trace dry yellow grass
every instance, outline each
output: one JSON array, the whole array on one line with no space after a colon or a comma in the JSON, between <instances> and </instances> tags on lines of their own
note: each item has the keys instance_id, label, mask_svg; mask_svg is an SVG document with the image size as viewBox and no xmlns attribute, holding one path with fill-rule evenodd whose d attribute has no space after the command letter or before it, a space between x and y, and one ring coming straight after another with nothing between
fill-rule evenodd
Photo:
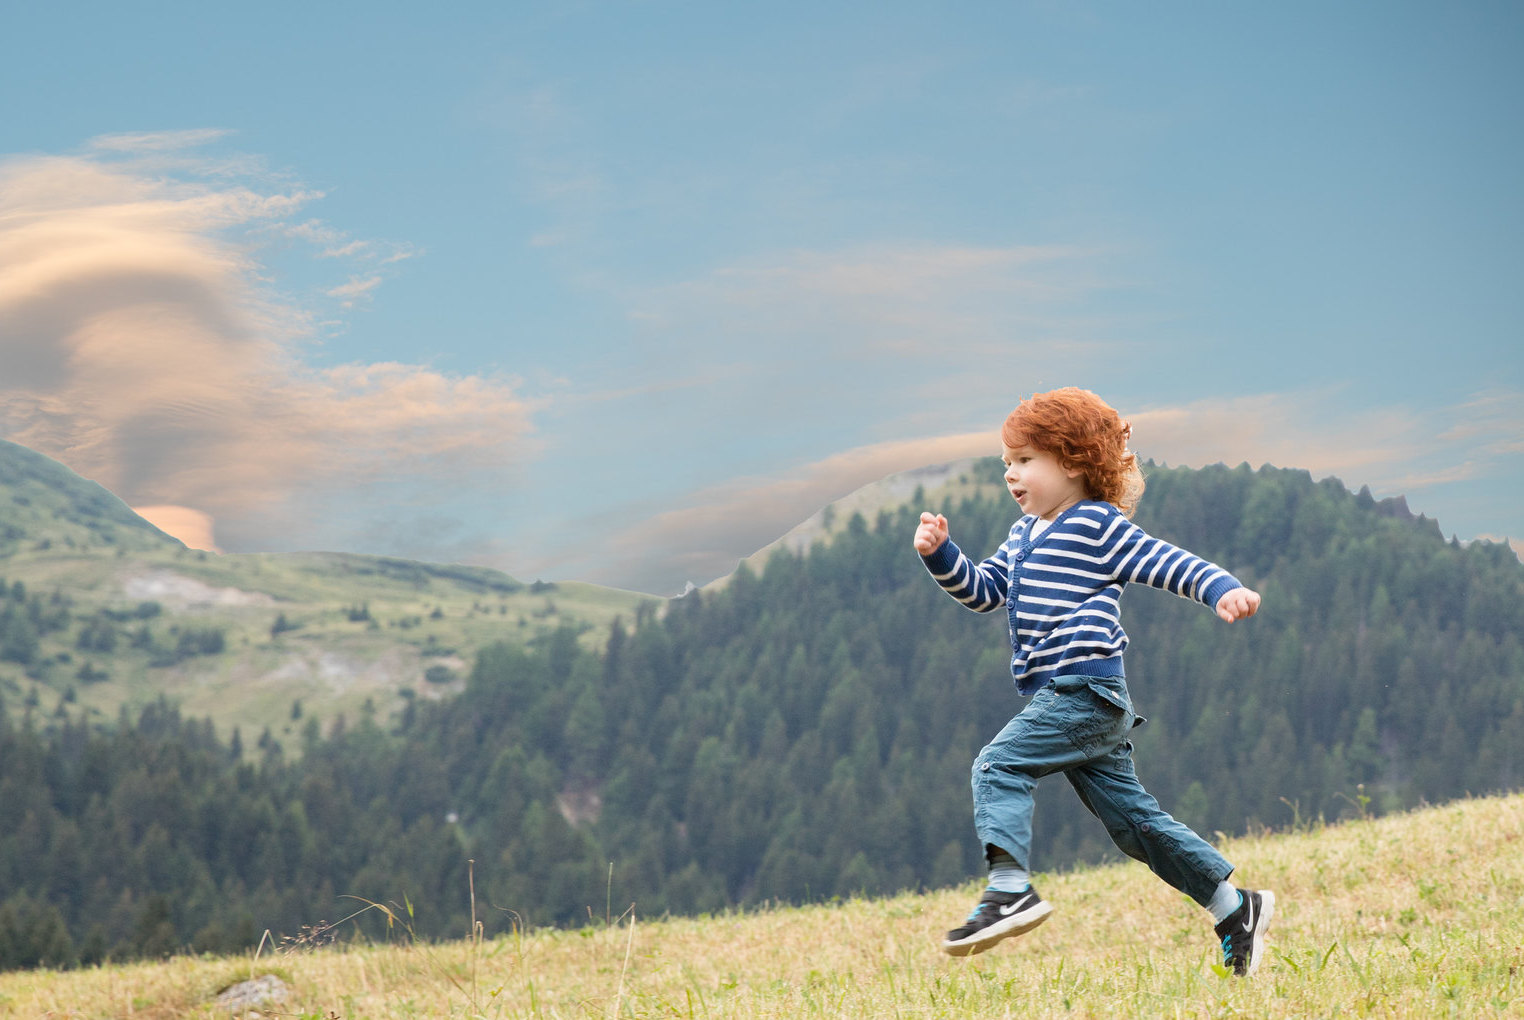
<instances>
[{"instance_id":1,"label":"dry yellow grass","mask_svg":"<svg viewBox=\"0 0 1524 1020\"><path fill-rule=\"evenodd\" d=\"M1258 976L1246 982L1221 975L1207 915L1133 863L1037 878L1057 911L1044 927L979 956L954 961L936 951L941 932L960 919L978 892L975 885L923 895L701 918L646 921L636 913L580 931L540 931L481 943L333 948L302 953L172 961L67 972L0 974L0 1015L24 1017L206 1017L219 1015L208 1003L220 988L253 975L274 972L294 988L294 999L278 1015L318 1018L504 1017L682 1017L1109 1018L1524 1017L1524 796L1469 800L1405 815L1281 835L1235 839L1224 847L1245 881L1275 890L1278 903L1269 952Z\"/></svg>"}]
</instances>

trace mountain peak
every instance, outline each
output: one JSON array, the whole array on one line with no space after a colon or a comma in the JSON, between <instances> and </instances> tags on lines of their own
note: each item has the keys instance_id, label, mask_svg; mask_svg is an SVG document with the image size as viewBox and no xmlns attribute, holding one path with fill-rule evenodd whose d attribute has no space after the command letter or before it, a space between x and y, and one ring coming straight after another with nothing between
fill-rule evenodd
<instances>
[{"instance_id":1,"label":"mountain peak","mask_svg":"<svg viewBox=\"0 0 1524 1020\"><path fill-rule=\"evenodd\" d=\"M60 544L67 547L178 547L181 543L144 519L103 486L79 476L65 466L27 447L0 439L0 552L10 554L30 549L48 549Z\"/></svg>"}]
</instances>

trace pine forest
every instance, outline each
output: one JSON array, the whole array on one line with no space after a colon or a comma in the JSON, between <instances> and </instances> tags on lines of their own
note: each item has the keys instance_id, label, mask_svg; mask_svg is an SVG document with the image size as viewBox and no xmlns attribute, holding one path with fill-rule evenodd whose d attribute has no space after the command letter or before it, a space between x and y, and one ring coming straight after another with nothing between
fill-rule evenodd
<instances>
[{"instance_id":1,"label":"pine forest","mask_svg":"<svg viewBox=\"0 0 1524 1020\"><path fill-rule=\"evenodd\" d=\"M182 952L247 950L266 938L395 938L381 903L425 937L461 936L472 923L471 887L487 934L539 925L579 925L634 906L645 917L953 886L982 867L970 817L967 770L975 753L1022 705L1010 680L1004 618L964 611L931 582L909 544L922 499L850 522L802 554L784 551L714 587L638 608L589 641L586 627L565 626L527 644L493 644L475 656L461 694L408 701L399 714L307 724L298 739L221 731L162 700L103 724L39 702L0 715L0 968L61 967ZM1164 807L1205 834L1289 827L1309 819L1377 815L1472 794L1518 790L1524 777L1524 568L1505 545L1445 541L1436 523L1303 471L1152 468L1137 523L1232 570L1266 599L1258 617L1229 627L1201 606L1135 585L1123 600L1129 687L1146 722L1135 738L1139 774ZM0 584L0 656L20 656L42 633L80 630L79 647L131 639L140 620L75 619L45 591ZM1104 832L1059 778L1040 787L1034 867L1047 872L1117 857ZM1018 512L1008 498L981 490L942 507L961 547L978 557L994 551ZM167 656L203 654L191 631Z\"/></svg>"}]
</instances>

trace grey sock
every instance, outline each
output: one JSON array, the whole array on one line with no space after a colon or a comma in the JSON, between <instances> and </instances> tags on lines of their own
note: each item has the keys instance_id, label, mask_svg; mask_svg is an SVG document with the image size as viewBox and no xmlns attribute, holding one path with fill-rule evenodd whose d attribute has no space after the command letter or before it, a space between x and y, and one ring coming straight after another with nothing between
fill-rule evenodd
<instances>
[{"instance_id":1,"label":"grey sock","mask_svg":"<svg viewBox=\"0 0 1524 1020\"><path fill-rule=\"evenodd\" d=\"M1242 898L1238 890L1225 880L1220 883L1207 907L1218 925L1239 908Z\"/></svg>"}]
</instances>

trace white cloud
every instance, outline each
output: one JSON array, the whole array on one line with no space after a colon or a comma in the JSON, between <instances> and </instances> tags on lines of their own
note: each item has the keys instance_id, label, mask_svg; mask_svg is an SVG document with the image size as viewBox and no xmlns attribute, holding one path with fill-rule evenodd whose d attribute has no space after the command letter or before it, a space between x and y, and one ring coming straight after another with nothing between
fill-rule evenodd
<instances>
[{"instance_id":1,"label":"white cloud","mask_svg":"<svg viewBox=\"0 0 1524 1020\"><path fill-rule=\"evenodd\" d=\"M439 480L478 470L490 478L533 453L531 409L509 378L447 375L422 366L391 363L315 368L301 362L300 343L314 315L276 299L263 286L256 237L285 230L325 243L341 236L310 220L293 225L283 222L315 198L299 188L275 190L223 179L142 173L137 165L93 156L24 158L0 162L0 435L54 457L138 506L178 508L214 517L224 547L235 549L293 540L293 525L329 501L359 498L362 487L390 480L415 487L419 496L448 491ZM169 151L188 136L105 139L95 147L105 151ZM380 277L358 273L334 295L348 301L372 291Z\"/></svg>"},{"instance_id":2,"label":"white cloud","mask_svg":"<svg viewBox=\"0 0 1524 1020\"><path fill-rule=\"evenodd\" d=\"M342 305L347 308L352 306L358 299L368 296L381 282L381 278L375 274L365 277L353 276L344 284L331 288L325 292L328 296L341 299Z\"/></svg>"}]
</instances>

